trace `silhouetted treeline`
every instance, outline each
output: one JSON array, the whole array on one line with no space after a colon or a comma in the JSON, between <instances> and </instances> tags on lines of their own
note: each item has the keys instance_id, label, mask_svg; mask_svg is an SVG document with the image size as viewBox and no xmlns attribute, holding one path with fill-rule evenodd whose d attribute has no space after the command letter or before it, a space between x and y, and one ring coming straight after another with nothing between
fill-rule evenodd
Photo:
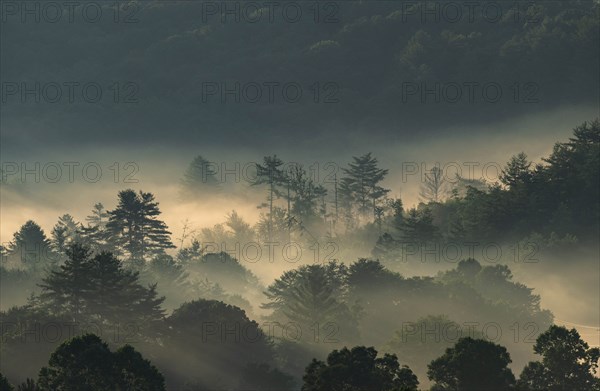
<instances>
[{"instance_id":1,"label":"silhouetted treeline","mask_svg":"<svg viewBox=\"0 0 600 391\"><path fill-rule=\"evenodd\" d=\"M388 172L370 152L355 158L330 184L318 184L300 164L283 171L283 161L275 156L266 157L257 167L256 187L267 194L260 219L253 226L232 211L226 222L186 237L185 229L176 250L153 193L128 189L119 192L114 210L97 203L83 225L67 213L61 216L49 235L33 220L26 221L2 251L3 263L0 270L2 358L0 371L23 390L75 390L83 380L92 389L188 390L225 389L330 391L415 390L430 380L433 390L597 390L598 349L589 347L576 331L554 326L553 314L541 306L541 297L515 279L508 264L468 256L437 268L434 276L400 273L417 246L451 243L538 240L553 250L568 248L573 242L597 243L600 125L598 120L578 126L569 142L558 143L543 164L532 166L523 153L515 156L506 165L496 185L460 181L454 188L447 188L435 168L425 176L422 192L425 202L406 211L401 199L391 199L384 184ZM282 255L267 260L264 255L252 261L219 249L223 243L228 251L244 244L286 243L313 250L324 240L343 249L324 257L305 256L291 262L279 276L266 283L255 275L253 262L282 262ZM356 257L354 250L372 250L375 259ZM183 187L198 179L191 169ZM10 389L6 379L1 377L0 387ZM518 379L512 370L524 367ZM541 361L533 361L533 353L543 356Z\"/></svg>"}]
</instances>

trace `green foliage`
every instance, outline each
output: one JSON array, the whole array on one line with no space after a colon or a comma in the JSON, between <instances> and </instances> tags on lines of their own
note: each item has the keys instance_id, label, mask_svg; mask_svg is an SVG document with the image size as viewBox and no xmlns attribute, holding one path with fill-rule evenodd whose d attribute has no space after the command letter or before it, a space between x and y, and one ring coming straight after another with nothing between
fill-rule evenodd
<instances>
[{"instance_id":1,"label":"green foliage","mask_svg":"<svg viewBox=\"0 0 600 391\"><path fill-rule=\"evenodd\" d=\"M60 254L64 254L68 246L81 241L81 235L82 227L80 223L76 222L70 214L65 214L59 217L58 223L54 226L51 234L52 238L51 242L55 251Z\"/></svg>"},{"instance_id":2,"label":"green foliage","mask_svg":"<svg viewBox=\"0 0 600 391\"><path fill-rule=\"evenodd\" d=\"M94 252L98 253L104 251L108 251L115 252L116 250L110 241L109 233L107 230L107 226L109 215L102 203L96 203L92 210L92 214L86 217L87 226L81 227L81 243L82 243L90 247Z\"/></svg>"},{"instance_id":3,"label":"green foliage","mask_svg":"<svg viewBox=\"0 0 600 391\"><path fill-rule=\"evenodd\" d=\"M324 265L308 265L286 272L269 286L265 294L269 301L261 307L274 310L271 318L278 320L295 322L301 328L307 330L311 327L324 327L343 324L343 337L347 338L354 337L356 333L356 323L355 314L346 302L346 282L347 268L342 264L331 262ZM305 335L310 339L312 335Z\"/></svg>"},{"instance_id":4,"label":"green foliage","mask_svg":"<svg viewBox=\"0 0 600 391\"><path fill-rule=\"evenodd\" d=\"M513 189L520 185L525 185L529 184L532 178L532 173L530 169L531 163L527 160L527 156L522 152L517 155L512 157L500 174L500 181L505 185Z\"/></svg>"},{"instance_id":5,"label":"green foliage","mask_svg":"<svg viewBox=\"0 0 600 391\"><path fill-rule=\"evenodd\" d=\"M404 322L402 330L397 330L394 336L388 344L388 348L394 352L398 352L401 356L402 360L412 367L420 366L424 362L430 362L440 355L456 341L462 336L467 333L464 327L458 323L451 320L446 315L428 315L420 318L413 322ZM476 330L469 330L470 337L475 338L483 338L482 333Z\"/></svg>"},{"instance_id":6,"label":"green foliage","mask_svg":"<svg viewBox=\"0 0 600 391\"><path fill-rule=\"evenodd\" d=\"M266 184L268 188L267 204L263 204L259 205L259 208L266 207L268 206L269 210L268 214L267 235L268 241L272 241L273 227L273 203L280 194L279 191L279 186L281 186L285 180L285 174L282 169L283 161L275 155L273 156L264 156L264 165L256 164L256 178L252 185L256 186Z\"/></svg>"},{"instance_id":7,"label":"green foliage","mask_svg":"<svg viewBox=\"0 0 600 391\"><path fill-rule=\"evenodd\" d=\"M375 286L379 288L385 288L399 282L403 279L399 274L392 272L385 268L380 262L362 258L351 264L348 270L347 282L351 290L350 295L358 297L369 293L373 288Z\"/></svg>"},{"instance_id":8,"label":"green foliage","mask_svg":"<svg viewBox=\"0 0 600 391\"><path fill-rule=\"evenodd\" d=\"M369 391L373 390L384 391L416 391L419 383L417 378L407 366L401 367L396 356L387 354L377 359L377 351L372 347L357 346L350 350L346 348L332 351L328 356L326 363L315 359L309 365L303 378L304 382L301 391Z\"/></svg>"},{"instance_id":9,"label":"green foliage","mask_svg":"<svg viewBox=\"0 0 600 391\"><path fill-rule=\"evenodd\" d=\"M87 334L73 339L62 344L50 357L49 366L41 369L38 381L39 389L46 391L56 390L75 391L85 389L103 391L123 390L158 391L165 390L164 378L152 364L141 356L133 347L126 345L114 353L109 350L108 345L95 335Z\"/></svg>"},{"instance_id":10,"label":"green foliage","mask_svg":"<svg viewBox=\"0 0 600 391\"><path fill-rule=\"evenodd\" d=\"M245 294L250 290L259 288L259 282L257 277L247 268L236 259L226 252L220 252L216 253L207 253L202 255L200 259L194 262L186 264L185 270L189 273L190 280L208 280L219 285L229 292Z\"/></svg>"},{"instance_id":11,"label":"green foliage","mask_svg":"<svg viewBox=\"0 0 600 391\"><path fill-rule=\"evenodd\" d=\"M35 380L31 379L32 378L27 378L25 382L21 383L17 388L17 391L42 391L40 387L36 384Z\"/></svg>"},{"instance_id":12,"label":"green foliage","mask_svg":"<svg viewBox=\"0 0 600 391\"><path fill-rule=\"evenodd\" d=\"M399 198L395 198L397 199L390 200L390 206L393 212L392 217L393 215L392 225L396 230L400 231L403 226L403 218L404 210L402 200Z\"/></svg>"},{"instance_id":13,"label":"green foliage","mask_svg":"<svg viewBox=\"0 0 600 391\"><path fill-rule=\"evenodd\" d=\"M67 252L68 259L59 269L50 272L41 285L43 291L40 296L42 306L49 308L55 313L70 317L75 321L94 321L111 326L129 324L136 325L137 330L150 329L163 318L163 311L160 307L165 298L158 297L155 284L146 288L138 284L139 273L124 269L119 260L109 253L102 253L92 256L88 248L78 245L73 245Z\"/></svg>"},{"instance_id":14,"label":"green foliage","mask_svg":"<svg viewBox=\"0 0 600 391\"><path fill-rule=\"evenodd\" d=\"M291 205L289 213L294 222L301 227L307 226L315 221L319 217L319 201L326 197L327 191L323 186L315 184L303 167L299 166L293 166L285 176L286 186L289 186L289 194L284 192L284 198L288 199Z\"/></svg>"},{"instance_id":15,"label":"green foliage","mask_svg":"<svg viewBox=\"0 0 600 391\"><path fill-rule=\"evenodd\" d=\"M498 303L509 306L514 315L523 316L540 315L542 319L549 320L547 314L542 311L540 307L540 296L532 293L533 289L526 286L520 283L512 281L513 277L512 273L506 265L481 266L479 262L474 259L470 258L469 259L460 261L455 269L441 274L439 278L447 284L451 284L456 282L468 284L474 288L486 299L493 303Z\"/></svg>"},{"instance_id":16,"label":"green foliage","mask_svg":"<svg viewBox=\"0 0 600 391\"><path fill-rule=\"evenodd\" d=\"M227 216L225 224L231 232L231 237L233 242L238 243L242 246L248 243L253 241L254 237L254 231L250 224L245 221L234 209Z\"/></svg>"},{"instance_id":17,"label":"green foliage","mask_svg":"<svg viewBox=\"0 0 600 391\"><path fill-rule=\"evenodd\" d=\"M13 307L6 311L0 312L1 335L0 354L0 370L12 378L18 379L23 377L23 375L32 376L38 372L40 367L46 363L49 356L59 343L80 331L80 324L73 324L72 318L55 315L44 308L40 308L31 301L28 305ZM53 331L44 335L39 330L47 326Z\"/></svg>"},{"instance_id":18,"label":"green foliage","mask_svg":"<svg viewBox=\"0 0 600 391\"><path fill-rule=\"evenodd\" d=\"M28 220L14 235L13 239L8 245L6 251L6 262L16 267L21 267L39 275L55 265L58 260L58 256L53 252L51 243L40 226L32 220Z\"/></svg>"},{"instance_id":19,"label":"green foliage","mask_svg":"<svg viewBox=\"0 0 600 391\"><path fill-rule=\"evenodd\" d=\"M14 389L13 387L4 376L0 372L0 391L13 391Z\"/></svg>"},{"instance_id":20,"label":"green foliage","mask_svg":"<svg viewBox=\"0 0 600 391\"><path fill-rule=\"evenodd\" d=\"M411 209L408 214L404 219L402 230L402 240L415 245L421 245L431 241L438 237L438 228L433 223L433 218L431 210L426 207L421 210Z\"/></svg>"},{"instance_id":21,"label":"green foliage","mask_svg":"<svg viewBox=\"0 0 600 391\"><path fill-rule=\"evenodd\" d=\"M151 285L156 284L158 293L165 298L164 306L167 310L171 310L175 308L182 302L188 299L193 289L191 281L189 279L189 274L185 271L184 266L180 263L175 261L170 255L165 254L161 254L156 256L145 264L139 275L140 281L142 281L147 285Z\"/></svg>"},{"instance_id":22,"label":"green foliage","mask_svg":"<svg viewBox=\"0 0 600 391\"><path fill-rule=\"evenodd\" d=\"M107 226L111 241L117 249L123 252L132 260L145 260L145 257L159 254L166 249L175 247L169 238L170 234L165 223L157 218L161 213L153 194L140 191L139 194L130 189L121 191L118 195L119 201L116 209L108 212L110 217Z\"/></svg>"},{"instance_id":23,"label":"green foliage","mask_svg":"<svg viewBox=\"0 0 600 391\"><path fill-rule=\"evenodd\" d=\"M258 240L265 243L270 242L269 237L272 242L281 243L286 243L292 229L292 224L294 223L291 219L286 209L278 206L274 206L272 212L267 214L261 213L259 220L256 225L255 230Z\"/></svg>"},{"instance_id":24,"label":"green foliage","mask_svg":"<svg viewBox=\"0 0 600 391\"><path fill-rule=\"evenodd\" d=\"M352 204L356 204L356 209L360 214L364 214L371 210L376 221L376 208L379 201L383 199L390 190L382 187L381 183L389 172L387 169L382 169L378 167L378 160L370 153L357 157L353 157L353 162L349 163L348 168L342 169L346 175L341 181L340 190L342 194L342 199L349 203L350 211L354 209Z\"/></svg>"},{"instance_id":25,"label":"green foliage","mask_svg":"<svg viewBox=\"0 0 600 391\"><path fill-rule=\"evenodd\" d=\"M469 186L464 197L458 196L438 206L437 214L444 217L439 221L441 233L447 233L448 239L464 241L488 241L519 240L535 232L545 237L553 233L559 236L569 235L588 240L594 240L599 233L600 210L597 201L600 195L600 120L586 122L574 129L573 136L569 141L556 144L551 155L544 160L545 164L536 165L533 169L525 154L521 153L511 159L502 172L500 178L505 188L496 185L492 186L486 191Z\"/></svg>"},{"instance_id":26,"label":"green foliage","mask_svg":"<svg viewBox=\"0 0 600 391\"><path fill-rule=\"evenodd\" d=\"M170 359L179 363L170 370L175 372L173 388L181 388L181 383L185 383L208 386L218 384L224 387L238 386L239 378L232 377L231 373L242 374L254 382L261 382L249 373L251 366L265 375L264 384L276 385L281 388L290 382L288 377L268 367L274 366L274 352L270 341L256 322L249 319L242 309L214 300L201 299L186 303L174 311L167 321L169 331L164 345L169 349L159 353L166 366Z\"/></svg>"},{"instance_id":27,"label":"green foliage","mask_svg":"<svg viewBox=\"0 0 600 391\"><path fill-rule=\"evenodd\" d=\"M484 340L466 337L459 340L454 347L446 349L445 354L431 362L428 367L428 378L436 382L436 389L443 390L468 391L480 391L493 390L498 391L511 389L516 381L508 365L512 362L506 348Z\"/></svg>"},{"instance_id":28,"label":"green foliage","mask_svg":"<svg viewBox=\"0 0 600 391\"><path fill-rule=\"evenodd\" d=\"M534 352L543 357L541 362L531 362L523 369L518 384L520 388L525 391L543 390L548 391L570 390L595 391L600 387L600 380L594 376L597 371L600 354L600 348L589 348L588 344L580 338L579 333L574 329L569 330L564 327L552 325L547 331L539 335L534 346Z\"/></svg>"}]
</instances>

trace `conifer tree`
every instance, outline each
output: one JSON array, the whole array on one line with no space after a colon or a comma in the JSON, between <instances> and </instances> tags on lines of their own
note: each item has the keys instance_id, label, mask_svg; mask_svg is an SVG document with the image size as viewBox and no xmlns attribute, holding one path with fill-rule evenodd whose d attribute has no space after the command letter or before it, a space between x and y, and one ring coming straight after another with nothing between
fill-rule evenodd
<instances>
[{"instance_id":1,"label":"conifer tree","mask_svg":"<svg viewBox=\"0 0 600 391\"><path fill-rule=\"evenodd\" d=\"M130 189L119 192L119 201L116 209L108 212L109 216L107 227L111 242L115 247L126 254L130 260L139 260L143 261L150 257L160 254L166 249L175 247L170 239L170 234L165 223L157 218L161 213L153 194L141 192L137 193Z\"/></svg>"},{"instance_id":2,"label":"conifer tree","mask_svg":"<svg viewBox=\"0 0 600 391\"><path fill-rule=\"evenodd\" d=\"M353 162L349 163L349 168L343 170L346 175L342 180L340 191L341 190L345 193L345 197L352 200L358 207L359 213L364 214L371 210L375 221L376 217L376 209L379 201L386 196L389 190L382 187L380 184L387 174L389 170L379 168L377 159L372 156L371 152L359 157L353 157Z\"/></svg>"},{"instance_id":3,"label":"conifer tree","mask_svg":"<svg viewBox=\"0 0 600 391\"><path fill-rule=\"evenodd\" d=\"M281 167L284 162L275 155L271 156L265 156L263 160L263 164L256 164L256 178L251 184L255 186L264 184L268 185L268 190L267 203L259 205L259 208L267 207L269 208L267 232L268 232L268 242L272 241L273 233L273 216L274 200L279 196L278 187L281 186L284 181L284 173Z\"/></svg>"}]
</instances>

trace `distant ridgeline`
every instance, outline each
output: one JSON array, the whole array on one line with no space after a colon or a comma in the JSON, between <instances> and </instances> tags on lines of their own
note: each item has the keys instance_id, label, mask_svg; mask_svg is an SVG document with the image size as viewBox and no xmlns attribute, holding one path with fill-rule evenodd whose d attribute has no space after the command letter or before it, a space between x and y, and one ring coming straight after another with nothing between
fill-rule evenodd
<instances>
[{"instance_id":1,"label":"distant ridgeline","mask_svg":"<svg viewBox=\"0 0 600 391\"><path fill-rule=\"evenodd\" d=\"M79 52L82 58L95 58L101 63L103 79L92 79L107 89L117 80L125 80L121 99L135 102L136 111L114 110L109 117L87 105L69 111L69 122L65 122L55 107L69 103L66 86L62 92L63 99L55 104L22 105L18 84L7 86L7 111L2 123L20 128L33 111L47 121L26 123L30 129L48 134L47 123L55 123L75 134L79 129L98 130L104 140L137 141L140 134L151 140L168 129L172 142L227 140L227 145L250 143L257 139L275 141L285 131L309 141L325 129L343 134L356 130L368 130L370 134L413 136L413 128L428 129L449 126L473 126L499 119L549 110L564 105L597 105L600 63L597 48L599 40L598 1L574 0L566 1L481 1L476 3L401 1L354 1L302 3L261 8L254 3L229 5L225 3L181 2L174 6L152 1L139 2L130 11L138 22L127 24L127 41L107 16L90 28L88 23L13 23L21 17L17 9L7 13L7 28L17 40L3 49L20 67L3 67L5 80L28 80L31 74L65 75L66 80L88 81L87 68L65 62L71 52ZM51 55L20 50L20 39L45 45ZM115 48L97 57L98 47L90 42ZM79 37L67 50L61 45L75 35ZM135 40L135 54L129 54L131 41ZM104 94L112 100L114 86ZM94 123L103 123L102 128L94 129ZM215 129L199 133L196 129ZM168 11L169 19L160 19ZM145 69L142 80L138 71ZM110 8L103 15L112 15Z\"/></svg>"}]
</instances>

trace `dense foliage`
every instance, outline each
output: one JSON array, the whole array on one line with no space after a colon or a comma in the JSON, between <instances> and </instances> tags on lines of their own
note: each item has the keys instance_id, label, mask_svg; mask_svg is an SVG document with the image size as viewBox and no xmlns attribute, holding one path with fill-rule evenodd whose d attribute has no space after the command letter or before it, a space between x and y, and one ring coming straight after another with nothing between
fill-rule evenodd
<instances>
[{"instance_id":1,"label":"dense foliage","mask_svg":"<svg viewBox=\"0 0 600 391\"><path fill-rule=\"evenodd\" d=\"M67 213L60 216L49 237L39 225L30 219L14 235L13 241L1 249L4 262L0 270L2 297L0 353L11 360L1 361L0 389L11 389L7 379L22 382L18 390L75 389L73 384L86 384L92 389L221 389L292 390L347 390L408 391L431 379L433 390L597 390L598 351L583 341L577 331L555 326L553 314L542 307L540 295L513 276L513 264L473 256L461 257L446 268L434 268L437 273L407 274L407 265L415 261L401 251L426 246L473 241L533 241L560 255L574 242L597 243L598 199L600 120L578 126L569 142L558 143L544 163L533 166L522 153L508 161L496 185L443 187L434 169L425 178L422 204L406 210L401 199L389 197L383 182L388 173L371 153L354 158L341 175L326 186L318 185L300 164L283 171L283 161L273 155L257 165L256 187L267 193L260 220L253 226L232 210L225 223L203 229L189 238L183 234L176 252L154 194L126 189L118 193L116 209L106 210L97 202L83 225ZM253 262L230 251L250 243L263 245L280 239L316 257L298 257L266 286L253 271L253 263L281 261L281 255L264 254ZM322 239L348 248L334 256L319 253ZM187 187L206 162L198 158L186 175ZM352 246L371 248L374 258L355 258ZM508 365L524 368L517 379ZM331 192L335 195L332 203L324 197ZM533 353L543 356L541 361L533 361Z\"/></svg>"}]
</instances>

